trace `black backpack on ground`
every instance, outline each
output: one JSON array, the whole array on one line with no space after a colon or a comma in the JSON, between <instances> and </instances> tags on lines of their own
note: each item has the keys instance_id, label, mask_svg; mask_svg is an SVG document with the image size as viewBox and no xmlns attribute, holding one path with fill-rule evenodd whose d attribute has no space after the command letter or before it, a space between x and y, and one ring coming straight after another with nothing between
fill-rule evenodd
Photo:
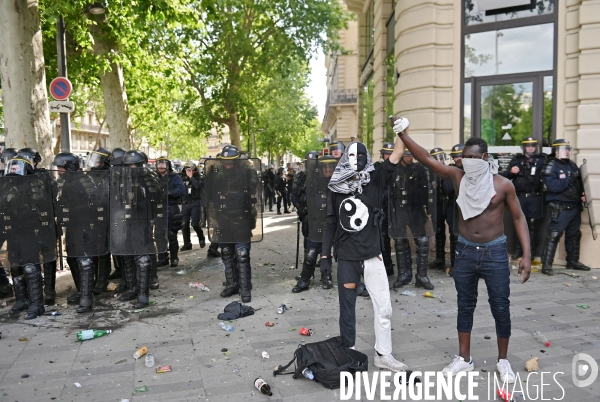
<instances>
[{"instance_id":1,"label":"black backpack on ground","mask_svg":"<svg viewBox=\"0 0 600 402\"><path fill-rule=\"evenodd\" d=\"M278 367L273 373L274 376L284 374L293 374L294 379L302 376L302 372L305 368L309 368L314 375L314 379L325 387L331 389L335 389L340 387L340 372L350 372L353 376L356 371L368 371L368 358L365 354L349 348L340 336L337 337L314 343L299 345L294 354L294 358L287 365ZM295 363L295 371L292 373L282 373L293 363Z\"/></svg>"}]
</instances>

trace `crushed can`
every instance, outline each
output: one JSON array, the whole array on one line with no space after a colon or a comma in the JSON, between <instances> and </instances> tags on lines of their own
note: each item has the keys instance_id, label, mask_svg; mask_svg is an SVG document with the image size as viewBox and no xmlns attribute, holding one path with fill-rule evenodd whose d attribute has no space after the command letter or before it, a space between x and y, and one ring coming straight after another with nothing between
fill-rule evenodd
<instances>
[{"instance_id":1,"label":"crushed can","mask_svg":"<svg viewBox=\"0 0 600 402\"><path fill-rule=\"evenodd\" d=\"M171 366L169 365L167 366L160 366L156 368L156 373L160 373L171 372L172 370Z\"/></svg>"},{"instance_id":2,"label":"crushed can","mask_svg":"<svg viewBox=\"0 0 600 402\"><path fill-rule=\"evenodd\" d=\"M301 336L302 335L307 336L311 336L313 334L313 330L311 329L305 328L307 327L302 327L299 332Z\"/></svg>"},{"instance_id":3,"label":"crushed can","mask_svg":"<svg viewBox=\"0 0 600 402\"><path fill-rule=\"evenodd\" d=\"M278 312L279 314L283 314L283 312L287 310L287 306L284 304L282 304L282 305L278 307Z\"/></svg>"}]
</instances>

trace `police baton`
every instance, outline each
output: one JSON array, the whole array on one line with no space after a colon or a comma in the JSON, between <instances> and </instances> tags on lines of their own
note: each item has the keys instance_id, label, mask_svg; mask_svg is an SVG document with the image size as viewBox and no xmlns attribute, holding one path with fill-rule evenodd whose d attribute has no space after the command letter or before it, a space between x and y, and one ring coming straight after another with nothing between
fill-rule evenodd
<instances>
[{"instance_id":1,"label":"police baton","mask_svg":"<svg viewBox=\"0 0 600 402\"><path fill-rule=\"evenodd\" d=\"M298 269L299 259L299 248L300 232L300 228L301 222L299 218L297 221L297 240L296 259L296 263L295 268Z\"/></svg>"}]
</instances>

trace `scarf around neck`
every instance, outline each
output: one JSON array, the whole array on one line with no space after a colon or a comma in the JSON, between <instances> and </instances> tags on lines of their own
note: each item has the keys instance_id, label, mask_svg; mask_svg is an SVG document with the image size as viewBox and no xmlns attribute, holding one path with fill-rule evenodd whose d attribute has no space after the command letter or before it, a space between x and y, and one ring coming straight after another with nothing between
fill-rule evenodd
<instances>
[{"instance_id":1,"label":"scarf around neck","mask_svg":"<svg viewBox=\"0 0 600 402\"><path fill-rule=\"evenodd\" d=\"M461 209L462 215L465 220L478 216L487 208L491 200L496 194L493 183L493 176L498 173L498 166L492 159L487 161L482 159L463 158L462 160L465 174L461 180L459 190L459 195L457 199L457 203Z\"/></svg>"},{"instance_id":2,"label":"scarf around neck","mask_svg":"<svg viewBox=\"0 0 600 402\"><path fill-rule=\"evenodd\" d=\"M328 185L329 189L335 192L340 193L348 194L357 192L362 195L362 187L366 185L370 182L370 175L369 173L375 170L370 154L367 149L367 163L364 169L359 172L353 170L349 162L348 151L353 144L358 142L352 142L345 148L345 152L340 159L332 176Z\"/></svg>"}]
</instances>

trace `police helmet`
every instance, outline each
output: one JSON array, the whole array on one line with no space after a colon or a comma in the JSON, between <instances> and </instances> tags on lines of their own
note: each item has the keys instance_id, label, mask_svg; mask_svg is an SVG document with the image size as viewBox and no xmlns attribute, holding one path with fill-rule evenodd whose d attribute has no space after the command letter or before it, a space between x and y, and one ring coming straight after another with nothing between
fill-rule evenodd
<instances>
[{"instance_id":1,"label":"police helmet","mask_svg":"<svg viewBox=\"0 0 600 402\"><path fill-rule=\"evenodd\" d=\"M222 149L221 154L221 159L236 159L240 157L240 154L237 147L232 145L227 145Z\"/></svg>"},{"instance_id":2,"label":"police helmet","mask_svg":"<svg viewBox=\"0 0 600 402\"><path fill-rule=\"evenodd\" d=\"M305 154L305 160L312 159L316 159L319 157L319 153L320 152L312 150L314 151L310 151Z\"/></svg>"},{"instance_id":3,"label":"police helmet","mask_svg":"<svg viewBox=\"0 0 600 402\"><path fill-rule=\"evenodd\" d=\"M1 154L0 155L0 162L2 162L6 163L11 159L12 159L17 155L18 151L14 148L5 148Z\"/></svg>"},{"instance_id":4,"label":"police helmet","mask_svg":"<svg viewBox=\"0 0 600 402\"><path fill-rule=\"evenodd\" d=\"M552 144L552 151L555 157L559 159L570 159L571 147L570 142L564 139L556 139Z\"/></svg>"},{"instance_id":5,"label":"police helmet","mask_svg":"<svg viewBox=\"0 0 600 402\"><path fill-rule=\"evenodd\" d=\"M6 165L5 172L5 176L13 176L20 175L22 176L34 173L34 169L33 164L29 159L20 157L16 157L9 160Z\"/></svg>"},{"instance_id":6,"label":"police helmet","mask_svg":"<svg viewBox=\"0 0 600 402\"><path fill-rule=\"evenodd\" d=\"M112 152L110 163L113 166L117 166L122 165L123 161L123 158L125 154L125 150L121 148L115 148Z\"/></svg>"},{"instance_id":7,"label":"police helmet","mask_svg":"<svg viewBox=\"0 0 600 402\"><path fill-rule=\"evenodd\" d=\"M341 158L341 156L345 150L345 146L343 142L341 141L336 141L332 143L331 143L329 147L329 155L333 156L337 159ZM341 153L337 157L333 155L334 150L335 152L339 151Z\"/></svg>"},{"instance_id":8,"label":"police helmet","mask_svg":"<svg viewBox=\"0 0 600 402\"><path fill-rule=\"evenodd\" d=\"M394 149L394 145L396 145L392 142L384 142L383 145L382 149L380 151L382 158L384 154L391 155Z\"/></svg>"},{"instance_id":9,"label":"police helmet","mask_svg":"<svg viewBox=\"0 0 600 402\"><path fill-rule=\"evenodd\" d=\"M198 168L196 164L192 161L188 161L183 164L183 170L187 170L190 169L194 172L197 172Z\"/></svg>"},{"instance_id":10,"label":"police helmet","mask_svg":"<svg viewBox=\"0 0 600 402\"><path fill-rule=\"evenodd\" d=\"M143 167L148 163L148 159L145 153L135 150L130 150L125 153L122 160L122 164L126 166L135 165L138 167Z\"/></svg>"},{"instance_id":11,"label":"police helmet","mask_svg":"<svg viewBox=\"0 0 600 402\"><path fill-rule=\"evenodd\" d=\"M446 158L446 155L442 148L436 147L437 148L433 148L430 152L430 155L435 159L440 162L444 162Z\"/></svg>"},{"instance_id":12,"label":"police helmet","mask_svg":"<svg viewBox=\"0 0 600 402\"><path fill-rule=\"evenodd\" d=\"M56 155L52 164L53 166L60 167L72 172L78 171L80 167L80 160L78 156L72 153L68 152L63 152Z\"/></svg>"},{"instance_id":13,"label":"police helmet","mask_svg":"<svg viewBox=\"0 0 600 402\"><path fill-rule=\"evenodd\" d=\"M156 159L156 168L163 168L168 169L169 172L173 171L173 169L171 161L165 156L162 156Z\"/></svg>"},{"instance_id":14,"label":"police helmet","mask_svg":"<svg viewBox=\"0 0 600 402\"><path fill-rule=\"evenodd\" d=\"M464 149L465 145L460 143L453 146L450 152L450 156L454 158L455 157L462 157L462 152Z\"/></svg>"},{"instance_id":15,"label":"police helmet","mask_svg":"<svg viewBox=\"0 0 600 402\"><path fill-rule=\"evenodd\" d=\"M521 143L522 149L523 154L525 155L529 154L530 155L537 153L538 153L538 141L532 137L531 136L523 139ZM533 146L533 151L532 149Z\"/></svg>"},{"instance_id":16,"label":"police helmet","mask_svg":"<svg viewBox=\"0 0 600 402\"><path fill-rule=\"evenodd\" d=\"M41 156L37 150L30 148L23 148L19 150L18 151L17 156L22 157L29 159L34 166L41 162L42 160Z\"/></svg>"},{"instance_id":17,"label":"police helmet","mask_svg":"<svg viewBox=\"0 0 600 402\"><path fill-rule=\"evenodd\" d=\"M86 164L86 167L93 170L103 169L107 169L110 165L112 157L111 152L104 148L98 147L89 154Z\"/></svg>"}]
</instances>

